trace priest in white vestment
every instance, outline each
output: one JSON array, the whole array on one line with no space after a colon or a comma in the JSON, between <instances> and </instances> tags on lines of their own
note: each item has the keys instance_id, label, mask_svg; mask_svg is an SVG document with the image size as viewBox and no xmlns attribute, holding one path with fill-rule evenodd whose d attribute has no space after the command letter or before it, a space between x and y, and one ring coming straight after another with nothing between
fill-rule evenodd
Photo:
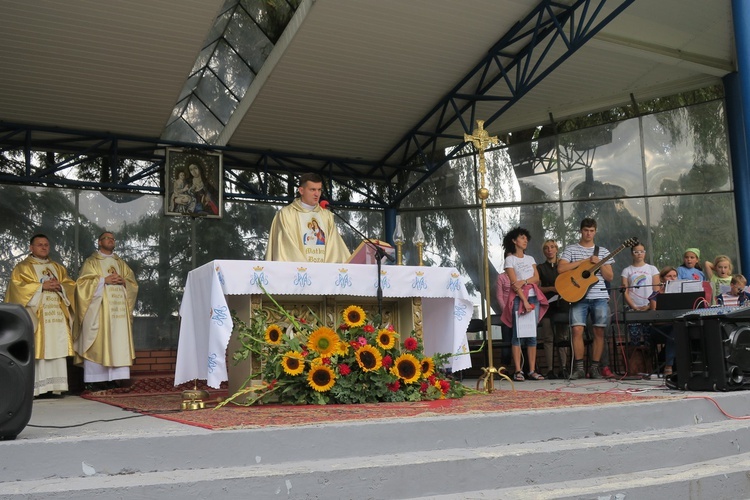
<instances>
[{"instance_id":1,"label":"priest in white vestment","mask_svg":"<svg viewBox=\"0 0 750 500\"><path fill-rule=\"evenodd\" d=\"M350 253L339 233L332 213L320 207L319 202L322 191L322 180L320 175L310 173L301 175L299 190L300 197L279 211L274 218L270 231L266 255L266 260L296 262L316 262L339 263L348 261Z\"/></svg>"},{"instance_id":2,"label":"priest in white vestment","mask_svg":"<svg viewBox=\"0 0 750 500\"><path fill-rule=\"evenodd\" d=\"M45 235L37 234L30 239L30 255L13 268L5 298L5 302L21 304L31 316L34 328L34 397L49 393L58 395L68 390L67 362L66 358L73 355L72 340L72 333L74 318L73 302L75 283L68 275L64 266L49 259L50 247L49 239Z\"/></svg>"},{"instance_id":3,"label":"priest in white vestment","mask_svg":"<svg viewBox=\"0 0 750 500\"><path fill-rule=\"evenodd\" d=\"M120 380L128 380L135 355L132 332L132 315L138 291L138 286L133 271L121 258L114 253L115 241L113 233L104 231L98 239L99 249L86 259L80 271L76 289L76 307L78 326L74 341L77 364L83 364L85 384L95 384Z\"/></svg>"}]
</instances>

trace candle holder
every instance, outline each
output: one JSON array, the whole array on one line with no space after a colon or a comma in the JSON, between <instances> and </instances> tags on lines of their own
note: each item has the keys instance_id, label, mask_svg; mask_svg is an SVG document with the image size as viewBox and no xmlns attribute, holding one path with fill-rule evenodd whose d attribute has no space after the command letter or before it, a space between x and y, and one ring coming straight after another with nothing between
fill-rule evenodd
<instances>
[{"instance_id":1,"label":"candle holder","mask_svg":"<svg viewBox=\"0 0 750 500\"><path fill-rule=\"evenodd\" d=\"M396 255L397 261L397 265L403 265L403 258L402 249L405 239L401 223L401 216L397 214L396 219L396 226L393 235L393 240L397 250Z\"/></svg>"},{"instance_id":2,"label":"candle holder","mask_svg":"<svg viewBox=\"0 0 750 500\"><path fill-rule=\"evenodd\" d=\"M421 217L416 217L416 226L415 233L413 238L413 242L417 248L418 260L418 265L423 267L423 251L425 240L424 234L422 230L421 221Z\"/></svg>"}]
</instances>

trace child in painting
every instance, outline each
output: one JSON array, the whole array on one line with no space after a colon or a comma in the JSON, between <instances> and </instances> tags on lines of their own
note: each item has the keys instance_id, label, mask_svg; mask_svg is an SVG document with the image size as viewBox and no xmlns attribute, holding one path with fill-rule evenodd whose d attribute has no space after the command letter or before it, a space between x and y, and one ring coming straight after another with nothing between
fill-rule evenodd
<instances>
[{"instance_id":1,"label":"child in painting","mask_svg":"<svg viewBox=\"0 0 750 500\"><path fill-rule=\"evenodd\" d=\"M189 210L189 205L192 198L188 193L189 187L186 181L186 176L185 172L181 170L175 179L173 185L173 191L170 202L170 212L187 213Z\"/></svg>"}]
</instances>

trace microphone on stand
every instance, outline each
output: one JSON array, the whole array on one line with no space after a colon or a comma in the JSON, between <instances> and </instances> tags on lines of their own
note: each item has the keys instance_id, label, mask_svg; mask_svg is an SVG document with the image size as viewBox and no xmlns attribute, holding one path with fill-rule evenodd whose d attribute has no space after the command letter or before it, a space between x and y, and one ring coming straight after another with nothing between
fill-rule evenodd
<instances>
[{"instance_id":1,"label":"microphone on stand","mask_svg":"<svg viewBox=\"0 0 750 500\"><path fill-rule=\"evenodd\" d=\"M395 257L385 251L368 237L366 236L338 213L338 212L331 209L329 201L325 200L321 200L318 205L324 209L328 210L340 220L342 221L365 241L365 243L375 250L375 257L379 263L383 256L391 263L395 262Z\"/></svg>"},{"instance_id":2,"label":"microphone on stand","mask_svg":"<svg viewBox=\"0 0 750 500\"><path fill-rule=\"evenodd\" d=\"M382 261L382 257L386 257L390 262L394 262L395 258L386 252L378 245L373 242L370 238L366 236L335 211L330 210L328 200L322 200L318 203L321 208L329 210L357 234L362 237L364 242L369 246L375 250L376 267L377 277L377 296L378 314L382 320L382 312L383 294L381 277Z\"/></svg>"}]
</instances>

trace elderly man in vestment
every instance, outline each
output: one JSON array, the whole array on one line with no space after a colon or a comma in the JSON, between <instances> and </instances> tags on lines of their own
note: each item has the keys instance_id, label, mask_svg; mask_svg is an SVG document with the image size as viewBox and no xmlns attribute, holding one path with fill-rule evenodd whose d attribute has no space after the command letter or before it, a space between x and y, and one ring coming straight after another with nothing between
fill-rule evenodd
<instances>
[{"instance_id":1,"label":"elderly man in vestment","mask_svg":"<svg viewBox=\"0 0 750 500\"><path fill-rule=\"evenodd\" d=\"M111 232L103 232L98 239L98 250L86 259L80 271L76 289L76 309L79 328L74 340L77 364L83 364L84 372L84 381L89 388L100 389L117 380L128 380L135 355L132 333L132 315L138 291L138 286L133 271L121 258L114 253L115 239Z\"/></svg>"},{"instance_id":2,"label":"elderly man in vestment","mask_svg":"<svg viewBox=\"0 0 750 500\"><path fill-rule=\"evenodd\" d=\"M318 174L308 173L301 176L298 190L300 197L279 211L274 218L270 231L266 255L266 260L297 262L321 262L338 263L345 262L350 258L350 253L339 233L332 213L320 207L319 202L322 191L322 179Z\"/></svg>"},{"instance_id":3,"label":"elderly man in vestment","mask_svg":"<svg viewBox=\"0 0 750 500\"><path fill-rule=\"evenodd\" d=\"M75 283L68 275L66 269L60 264L49 259L50 245L49 239L45 235L37 234L30 239L30 254L13 269L5 298L6 302L19 304L25 307L32 319L34 330L35 369L34 374L34 396L46 395L58 395L68 390L68 381L66 357L73 355L72 340L72 331L74 319L73 302Z\"/></svg>"}]
</instances>

